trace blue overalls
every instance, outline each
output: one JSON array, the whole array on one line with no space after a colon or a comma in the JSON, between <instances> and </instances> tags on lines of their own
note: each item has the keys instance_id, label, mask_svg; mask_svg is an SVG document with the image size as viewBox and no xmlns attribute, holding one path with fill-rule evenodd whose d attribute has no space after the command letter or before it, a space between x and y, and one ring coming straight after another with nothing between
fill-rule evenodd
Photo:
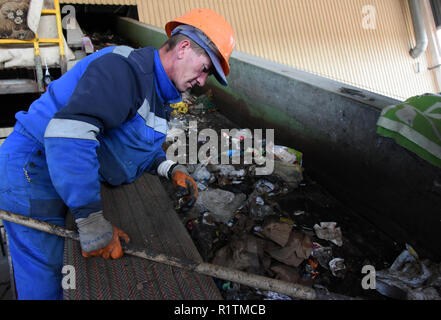
<instances>
[{"instance_id":1,"label":"blue overalls","mask_svg":"<svg viewBox=\"0 0 441 320\"><path fill-rule=\"evenodd\" d=\"M169 103L179 102L182 98L164 71L157 51L149 47L136 50L125 46L105 48L81 60L71 70L49 85L48 90L40 98L33 102L27 112L17 112L16 117L17 121L13 131L0 148L0 209L63 226L66 212L69 208L76 219L86 217L91 213L101 210L100 182L105 181L114 185L132 182L145 171L156 173L157 166L166 158L161 146L166 137L171 109ZM5 228L8 235L18 299L62 299L62 270L64 242L62 238L5 221Z\"/></svg>"}]
</instances>

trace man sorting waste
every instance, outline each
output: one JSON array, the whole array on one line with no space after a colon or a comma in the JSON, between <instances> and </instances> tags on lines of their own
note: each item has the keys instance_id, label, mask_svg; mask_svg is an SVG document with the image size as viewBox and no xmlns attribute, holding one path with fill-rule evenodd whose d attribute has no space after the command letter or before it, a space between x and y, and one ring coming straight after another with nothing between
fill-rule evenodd
<instances>
[{"instance_id":1,"label":"man sorting waste","mask_svg":"<svg viewBox=\"0 0 441 320\"><path fill-rule=\"evenodd\" d=\"M132 182L145 171L171 179L175 187L184 196L186 209L192 207L198 196L197 186L184 167L166 158L162 146L167 134L170 114L173 110L169 104L182 101L182 93L196 86L204 86L208 76L212 73L220 83L226 86L229 69L228 61L236 41L231 26L217 13L207 9L195 9L167 23L165 29L169 38L159 50L149 47L135 50L126 46L107 47L83 59L59 79L50 83L46 93L32 103L28 111L15 114L17 121L13 131L0 148L0 209L63 226L67 209L73 213L78 229L83 257L94 256L117 259L123 256L120 238L128 242L130 237L104 217L100 195L100 181L118 185ZM61 284L64 242L63 238L4 221L8 236L18 299L63 299Z\"/></svg>"}]
</instances>

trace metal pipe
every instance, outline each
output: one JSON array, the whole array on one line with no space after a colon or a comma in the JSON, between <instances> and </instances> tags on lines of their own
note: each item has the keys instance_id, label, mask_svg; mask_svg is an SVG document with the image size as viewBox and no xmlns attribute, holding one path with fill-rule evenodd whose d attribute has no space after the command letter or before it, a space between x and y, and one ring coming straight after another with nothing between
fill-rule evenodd
<instances>
[{"instance_id":1,"label":"metal pipe","mask_svg":"<svg viewBox=\"0 0 441 320\"><path fill-rule=\"evenodd\" d=\"M289 282L248 273L242 271L213 264L188 260L156 253L152 252L148 249L130 249L123 243L122 243L125 254L190 271L225 280L231 281L248 286L265 290L281 293L294 298L309 300L362 300L359 298L354 298L343 295L330 292L326 290L325 292L317 291L313 288ZM74 231L49 223L24 216L0 210L0 220L4 220L62 237L79 241L79 235Z\"/></svg>"},{"instance_id":2,"label":"metal pipe","mask_svg":"<svg viewBox=\"0 0 441 320\"><path fill-rule=\"evenodd\" d=\"M124 253L144 259L180 268L186 270L226 280L228 280L256 288L278 292L292 297L309 300L315 299L319 297L323 299L332 299L332 295L318 296L313 288L308 287L297 284L252 274L237 270L207 263L186 260L161 254L151 253L148 249L134 250L124 248ZM62 237L79 241L79 235L75 232L53 224L31 218L0 210L0 219L12 222Z\"/></svg>"},{"instance_id":3,"label":"metal pipe","mask_svg":"<svg viewBox=\"0 0 441 320\"><path fill-rule=\"evenodd\" d=\"M425 28L424 20L420 3L420 0L408 0L413 24L416 41L416 46L410 50L410 54L413 58L417 58L426 51L428 44L428 37Z\"/></svg>"}]
</instances>

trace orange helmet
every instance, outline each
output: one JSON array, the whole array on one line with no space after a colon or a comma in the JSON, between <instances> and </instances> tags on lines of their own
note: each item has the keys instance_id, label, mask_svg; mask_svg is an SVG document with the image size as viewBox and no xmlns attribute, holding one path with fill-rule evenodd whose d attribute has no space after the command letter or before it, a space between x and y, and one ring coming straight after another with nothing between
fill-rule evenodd
<instances>
[{"instance_id":1,"label":"orange helmet","mask_svg":"<svg viewBox=\"0 0 441 320\"><path fill-rule=\"evenodd\" d=\"M199 8L200 9L195 9L167 23L165 27L165 31L169 37L175 33L182 33L187 35L204 48L209 55L218 74L216 78L226 86L226 81L225 76L229 74L230 68L228 61L232 53L235 43L235 38L233 30L229 23L221 16L215 12L209 9ZM192 35L196 34L183 27L182 25L188 25L200 30L215 45L218 52L214 54L205 41L201 41L199 36L196 40ZM176 29L179 25L181 28ZM216 64L220 64L220 66L216 66Z\"/></svg>"}]
</instances>

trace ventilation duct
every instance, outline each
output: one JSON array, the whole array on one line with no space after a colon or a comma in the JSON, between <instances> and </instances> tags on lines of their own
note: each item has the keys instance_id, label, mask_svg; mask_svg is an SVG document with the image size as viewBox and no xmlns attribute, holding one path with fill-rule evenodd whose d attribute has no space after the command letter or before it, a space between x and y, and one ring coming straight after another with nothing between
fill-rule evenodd
<instances>
[{"instance_id":1,"label":"ventilation duct","mask_svg":"<svg viewBox=\"0 0 441 320\"><path fill-rule=\"evenodd\" d=\"M422 11L419 0L409 0L409 3L412 19L416 41L416 46L410 50L410 54L413 58L417 58L423 53L424 53L427 48L428 44L428 37L425 29L423 16Z\"/></svg>"}]
</instances>

